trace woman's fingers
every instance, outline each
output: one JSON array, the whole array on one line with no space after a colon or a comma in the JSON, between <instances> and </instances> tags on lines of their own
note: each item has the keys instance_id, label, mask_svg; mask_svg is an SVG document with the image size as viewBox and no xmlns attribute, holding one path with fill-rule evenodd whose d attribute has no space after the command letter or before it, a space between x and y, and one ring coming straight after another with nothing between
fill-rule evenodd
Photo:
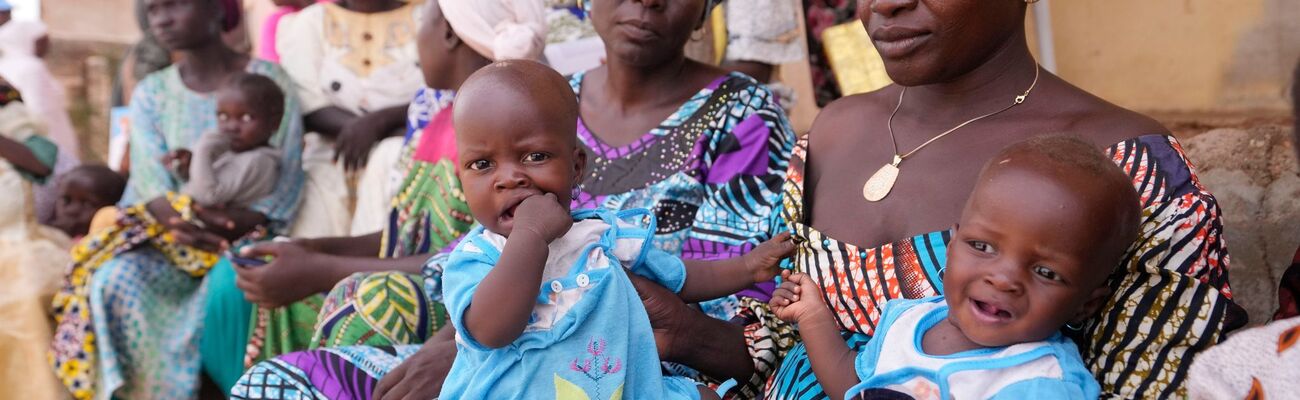
<instances>
[{"instance_id":1,"label":"woman's fingers","mask_svg":"<svg viewBox=\"0 0 1300 400\"><path fill-rule=\"evenodd\" d=\"M202 221L209 226L218 226L223 227L228 230L233 230L235 227L235 222L223 212L198 205L193 205L193 210L196 218Z\"/></svg>"},{"instance_id":2,"label":"woman's fingers","mask_svg":"<svg viewBox=\"0 0 1300 400\"><path fill-rule=\"evenodd\" d=\"M240 256L249 258L272 257L278 257L282 250L283 243L262 243L243 247L240 251Z\"/></svg>"},{"instance_id":3,"label":"woman's fingers","mask_svg":"<svg viewBox=\"0 0 1300 400\"><path fill-rule=\"evenodd\" d=\"M203 230L192 224L185 221L178 217L174 217L169 219L165 225L178 243L197 248L204 251L213 252L224 250L227 246L225 239L212 233Z\"/></svg>"},{"instance_id":4,"label":"woman's fingers","mask_svg":"<svg viewBox=\"0 0 1300 400\"><path fill-rule=\"evenodd\" d=\"M261 288L257 285L253 283L255 272L247 268L235 267L236 277L235 284L243 293L246 300L254 304L262 305L264 299L261 293Z\"/></svg>"},{"instance_id":5,"label":"woman's fingers","mask_svg":"<svg viewBox=\"0 0 1300 400\"><path fill-rule=\"evenodd\" d=\"M381 400L392 399L400 399L405 395L405 391L398 393L399 386L404 380L407 370L409 366L409 362L403 362L383 377L378 384L372 398Z\"/></svg>"}]
</instances>

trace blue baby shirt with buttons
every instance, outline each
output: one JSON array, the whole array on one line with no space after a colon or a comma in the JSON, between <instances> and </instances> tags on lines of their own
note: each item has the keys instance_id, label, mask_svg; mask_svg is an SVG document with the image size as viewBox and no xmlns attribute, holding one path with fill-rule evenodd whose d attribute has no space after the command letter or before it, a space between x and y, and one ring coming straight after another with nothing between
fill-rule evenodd
<instances>
[{"instance_id":1,"label":"blue baby shirt with buttons","mask_svg":"<svg viewBox=\"0 0 1300 400\"><path fill-rule=\"evenodd\" d=\"M664 376L646 311L626 274L627 270L650 279L677 293L686 280L683 261L654 247L652 243L654 220L646 210L606 211L582 210L573 212L574 226L562 237L551 243L538 298L523 334L510 345L495 349L479 344L464 328L464 317L476 288L498 261L507 238L479 227L470 232L451 254L443 276L445 303L457 332L457 355L439 398L479 398L634 399L699 398L695 383L685 378Z\"/></svg>"}]
</instances>

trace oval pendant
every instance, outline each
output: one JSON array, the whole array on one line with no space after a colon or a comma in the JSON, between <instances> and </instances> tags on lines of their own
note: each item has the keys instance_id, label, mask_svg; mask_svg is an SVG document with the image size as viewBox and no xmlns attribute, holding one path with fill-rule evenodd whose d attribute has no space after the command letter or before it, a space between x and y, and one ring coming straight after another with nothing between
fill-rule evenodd
<instances>
[{"instance_id":1,"label":"oval pendant","mask_svg":"<svg viewBox=\"0 0 1300 400\"><path fill-rule=\"evenodd\" d=\"M888 195L895 183L900 169L895 164L885 164L869 178L863 188L862 192L863 196L867 201L874 202L880 201Z\"/></svg>"}]
</instances>

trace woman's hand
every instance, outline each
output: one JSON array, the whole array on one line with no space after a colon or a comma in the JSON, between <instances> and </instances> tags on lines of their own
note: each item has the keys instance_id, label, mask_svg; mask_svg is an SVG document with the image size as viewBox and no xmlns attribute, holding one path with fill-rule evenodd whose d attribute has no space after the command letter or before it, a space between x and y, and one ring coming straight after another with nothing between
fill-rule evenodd
<instances>
[{"instance_id":1,"label":"woman's hand","mask_svg":"<svg viewBox=\"0 0 1300 400\"><path fill-rule=\"evenodd\" d=\"M335 161L343 160L345 169L349 171L358 170L365 167L368 161L369 153L376 143L400 130L405 124L407 105L402 105L383 109L356 117L343 125L335 141L336 147Z\"/></svg>"},{"instance_id":2,"label":"woman's hand","mask_svg":"<svg viewBox=\"0 0 1300 400\"><path fill-rule=\"evenodd\" d=\"M632 274L628 274L644 305L650 320L656 344L661 360L680 363L717 378L734 378L740 381L748 380L754 372L754 366L744 336L744 326L714 319L687 305L674 293L648 279Z\"/></svg>"},{"instance_id":3,"label":"woman's hand","mask_svg":"<svg viewBox=\"0 0 1300 400\"><path fill-rule=\"evenodd\" d=\"M265 215L255 211L237 207L221 208L204 206L196 204L192 206L195 218L203 223L207 230L223 237L230 242L242 237L257 227L267 222Z\"/></svg>"},{"instance_id":4,"label":"woman's hand","mask_svg":"<svg viewBox=\"0 0 1300 400\"><path fill-rule=\"evenodd\" d=\"M181 216L171 205L166 197L159 197L147 203L146 207L150 214L172 234L177 243L210 252L218 252L227 248L229 244L227 240L221 236L183 220Z\"/></svg>"},{"instance_id":5,"label":"woman's hand","mask_svg":"<svg viewBox=\"0 0 1300 400\"><path fill-rule=\"evenodd\" d=\"M345 170L352 171L364 168L368 161L369 152L373 146L388 134L377 123L376 113L371 113L353 119L342 128L335 142L335 162L343 161Z\"/></svg>"},{"instance_id":6,"label":"woman's hand","mask_svg":"<svg viewBox=\"0 0 1300 400\"><path fill-rule=\"evenodd\" d=\"M781 272L780 265L781 261L794 253L795 246L788 232L783 232L773 238L762 243L754 249L744 255L746 268L753 276L753 282L758 283L770 281Z\"/></svg>"},{"instance_id":7,"label":"woman's hand","mask_svg":"<svg viewBox=\"0 0 1300 400\"><path fill-rule=\"evenodd\" d=\"M455 342L430 340L426 343L413 355L384 376L377 385L372 398L380 400L429 399L437 397L450 370L456 354ZM442 329L452 330L451 325Z\"/></svg>"},{"instance_id":8,"label":"woman's hand","mask_svg":"<svg viewBox=\"0 0 1300 400\"><path fill-rule=\"evenodd\" d=\"M271 263L260 266L235 266L236 284L243 292L248 301L268 309L280 307L299 301L312 295L330 290L337 282L330 270L329 257L311 251L296 243L263 243L250 246L241 250L239 256L249 258L272 257Z\"/></svg>"},{"instance_id":9,"label":"woman's hand","mask_svg":"<svg viewBox=\"0 0 1300 400\"><path fill-rule=\"evenodd\" d=\"M813 320L828 321L833 320L833 316L822 300L820 290L807 274L785 271L782 275L783 281L779 287L775 290L769 304L774 314L784 321L799 324L806 323Z\"/></svg>"}]
</instances>

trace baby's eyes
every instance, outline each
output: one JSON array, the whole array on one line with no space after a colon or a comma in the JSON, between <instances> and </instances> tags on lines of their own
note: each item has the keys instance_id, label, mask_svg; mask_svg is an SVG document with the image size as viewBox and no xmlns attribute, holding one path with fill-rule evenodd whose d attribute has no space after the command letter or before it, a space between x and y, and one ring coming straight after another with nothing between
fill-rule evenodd
<instances>
[{"instance_id":1,"label":"baby's eyes","mask_svg":"<svg viewBox=\"0 0 1300 400\"><path fill-rule=\"evenodd\" d=\"M229 121L234 118L232 115L225 113L218 113L218 120L222 122ZM251 114L243 114L238 117L241 122L252 122L254 118Z\"/></svg>"},{"instance_id":2,"label":"baby's eyes","mask_svg":"<svg viewBox=\"0 0 1300 400\"><path fill-rule=\"evenodd\" d=\"M486 160L476 160L471 162L467 165L467 169L479 171L487 169L491 166L490 162Z\"/></svg>"},{"instance_id":3,"label":"baby's eyes","mask_svg":"<svg viewBox=\"0 0 1300 400\"><path fill-rule=\"evenodd\" d=\"M525 162L541 162L546 160L550 158L549 154L538 152L534 152L526 155L523 160Z\"/></svg>"},{"instance_id":4,"label":"baby's eyes","mask_svg":"<svg viewBox=\"0 0 1300 400\"><path fill-rule=\"evenodd\" d=\"M1059 274L1047 267L1043 266L1033 266L1033 272L1043 278L1053 281L1058 282L1062 282L1063 278Z\"/></svg>"},{"instance_id":5,"label":"baby's eyes","mask_svg":"<svg viewBox=\"0 0 1300 400\"><path fill-rule=\"evenodd\" d=\"M984 253L991 253L994 251L990 243L979 241L968 241L967 243L970 247L976 251Z\"/></svg>"}]
</instances>

